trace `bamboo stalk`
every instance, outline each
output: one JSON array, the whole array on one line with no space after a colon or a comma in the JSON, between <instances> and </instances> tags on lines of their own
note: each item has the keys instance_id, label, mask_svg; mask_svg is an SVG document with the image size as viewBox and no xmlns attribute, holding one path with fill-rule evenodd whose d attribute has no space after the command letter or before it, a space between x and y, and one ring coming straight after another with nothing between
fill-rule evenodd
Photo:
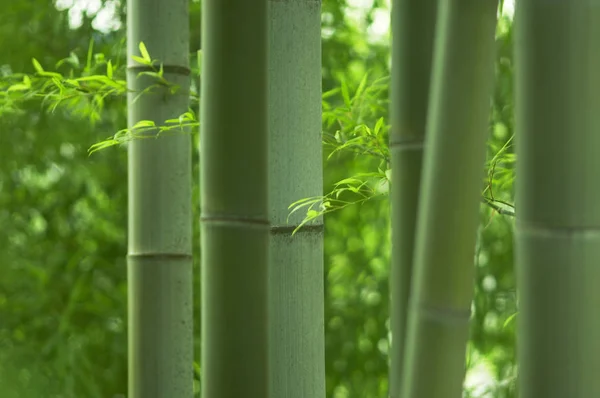
<instances>
[{"instance_id":1,"label":"bamboo stalk","mask_svg":"<svg viewBox=\"0 0 600 398\"><path fill-rule=\"evenodd\" d=\"M191 141L188 133L153 139L140 139L129 143L129 239L128 243L129 315L129 398L143 398L191 397L193 393L192 365L193 361L193 336L191 186ZM188 25L188 2L184 0L129 0L127 17L129 66L128 71L128 86L136 92L129 94L129 127L141 120L151 120L160 126L166 119L175 118L187 110L189 94ZM138 73L153 70L130 59L132 55L141 56L137 45L143 41L152 57L164 63L164 78L182 87L176 95L170 95L165 87L152 94L146 94L133 101L139 92L154 84L154 80L146 76L138 78Z\"/></svg>"},{"instance_id":2,"label":"bamboo stalk","mask_svg":"<svg viewBox=\"0 0 600 398\"><path fill-rule=\"evenodd\" d=\"M321 78L321 35L320 0L298 0L278 1L270 0L269 110L270 146L269 156L269 193L271 228L270 276L270 350L271 398L325 398L324 309L323 244L323 229L322 218L315 219L303 227L292 237L293 232L303 219L301 212L293 214L288 221L288 206L300 198L322 195Z\"/></svg>"},{"instance_id":3,"label":"bamboo stalk","mask_svg":"<svg viewBox=\"0 0 600 398\"><path fill-rule=\"evenodd\" d=\"M268 359L268 304L267 300L269 247L267 141L267 0L205 0L202 5L202 82L200 158L201 162L202 330L202 396L206 398L264 398L269 396Z\"/></svg>"},{"instance_id":4,"label":"bamboo stalk","mask_svg":"<svg viewBox=\"0 0 600 398\"><path fill-rule=\"evenodd\" d=\"M413 268L413 252L423 152L423 145L429 98L431 69L437 9L437 0L394 0L392 6L392 30L391 115L390 146L392 175L394 180L391 185L392 257L390 276L390 290L391 294L390 317L392 340L390 351L391 360L389 373L390 397L399 397L402 377L402 365L405 351L404 346L408 306Z\"/></svg>"},{"instance_id":5,"label":"bamboo stalk","mask_svg":"<svg viewBox=\"0 0 600 398\"><path fill-rule=\"evenodd\" d=\"M520 309L517 327L520 396L524 398L583 398L600 396L600 379L597 374L600 364L600 317L598 313L600 270L600 187L598 183L600 136L600 53L597 48L600 35L600 8L595 1L571 1L567 2L519 0L515 14L516 62L516 143L517 157L516 204L518 208L516 224L516 259Z\"/></svg>"},{"instance_id":6,"label":"bamboo stalk","mask_svg":"<svg viewBox=\"0 0 600 398\"><path fill-rule=\"evenodd\" d=\"M474 277L473 260L478 220L490 103L493 86L495 51L494 39L498 4L496 0L449 0L440 3L435 41L430 105L427 123L426 143L415 241L413 284L410 299L401 398L462 398L462 388L465 372L465 354L469 331L469 323Z\"/></svg>"}]
</instances>

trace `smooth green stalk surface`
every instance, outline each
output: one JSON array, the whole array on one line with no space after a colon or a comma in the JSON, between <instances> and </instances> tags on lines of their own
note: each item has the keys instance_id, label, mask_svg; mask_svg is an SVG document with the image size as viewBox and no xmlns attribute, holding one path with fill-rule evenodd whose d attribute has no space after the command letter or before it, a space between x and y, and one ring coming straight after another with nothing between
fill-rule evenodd
<instances>
[{"instance_id":1,"label":"smooth green stalk surface","mask_svg":"<svg viewBox=\"0 0 600 398\"><path fill-rule=\"evenodd\" d=\"M596 1L545 1L519 0L516 12L516 91L517 183L516 259L519 294L518 337L519 386L521 398L587 398L600 396L600 314L598 307L600 300L600 155L600 52L597 47L600 40L600 4Z\"/></svg>"},{"instance_id":2,"label":"smooth green stalk surface","mask_svg":"<svg viewBox=\"0 0 600 398\"><path fill-rule=\"evenodd\" d=\"M391 186L392 258L390 277L391 304L390 313L392 340L390 351L391 360L389 373L390 397L399 398L401 381L408 303L410 291L413 265L413 252L422 162L423 146L427 116L433 47L437 12L437 0L394 0L392 7L392 34L391 110L390 150L393 182Z\"/></svg>"},{"instance_id":3,"label":"smooth green stalk surface","mask_svg":"<svg viewBox=\"0 0 600 398\"><path fill-rule=\"evenodd\" d=\"M129 145L129 240L128 244L129 316L129 398L154 398L193 397L193 318L191 238L192 234L191 213L191 142L189 134L178 134L166 137L134 140ZM129 0L128 5L128 53L129 57L128 86L136 92L129 94L129 126L141 120L153 120L158 125L163 124L166 119L175 118L187 110L189 81L188 70L188 0ZM138 78L138 73L145 70L131 60L131 55L140 56L138 45L143 41L150 55L164 63L165 79L181 86L180 92L171 96L166 89L156 90L133 101L139 92L156 81L146 76Z\"/></svg>"},{"instance_id":4,"label":"smooth green stalk surface","mask_svg":"<svg viewBox=\"0 0 600 398\"><path fill-rule=\"evenodd\" d=\"M493 89L495 50L494 44L497 9L497 0L448 0L440 3L436 31L431 94L417 224L412 292L409 304L405 362L401 389L403 398L462 398L462 387L465 371L465 353L469 330L470 307L473 293L474 266L473 261L482 182L491 94Z\"/></svg>"},{"instance_id":5,"label":"smooth green stalk surface","mask_svg":"<svg viewBox=\"0 0 600 398\"><path fill-rule=\"evenodd\" d=\"M269 396L268 359L268 261L269 257L267 105L267 59L268 37L267 0L204 0L202 14L202 78L200 155L201 164L202 328L202 397L207 398L264 398Z\"/></svg>"},{"instance_id":6,"label":"smooth green stalk surface","mask_svg":"<svg viewBox=\"0 0 600 398\"><path fill-rule=\"evenodd\" d=\"M299 211L288 218L290 204L301 198L322 195L321 80L321 2L313 0L288 0L284 1L270 1L269 64L269 127L270 131L269 174L269 195L271 227L270 280L270 350L271 398L325 398L324 310L323 245L322 218L313 220L292 236L294 230L304 217Z\"/></svg>"}]
</instances>

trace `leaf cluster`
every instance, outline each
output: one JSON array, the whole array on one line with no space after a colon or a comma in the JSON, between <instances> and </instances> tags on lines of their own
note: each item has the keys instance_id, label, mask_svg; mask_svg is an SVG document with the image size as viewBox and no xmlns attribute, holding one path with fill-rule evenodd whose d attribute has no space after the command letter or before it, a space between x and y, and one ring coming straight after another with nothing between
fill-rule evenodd
<instances>
[{"instance_id":1,"label":"leaf cluster","mask_svg":"<svg viewBox=\"0 0 600 398\"><path fill-rule=\"evenodd\" d=\"M290 214L302 210L306 211L306 215L299 228L308 222L327 213L370 200L388 194L391 181L390 156L388 141L389 125L386 120L388 100L389 77L381 77L370 81L367 73L355 88L351 88L346 80L342 79L340 86L326 92L322 95L323 123L323 143L328 153L327 159L344 154L371 157L376 161L374 168L342 179L334 184L334 188L327 194L298 200L289 206ZM20 103L39 99L43 108L51 112L61 109L76 117L88 118L92 124L100 120L105 101L111 98L120 98L133 91L128 89L125 77L126 65L106 59L103 53L93 53L93 42L91 42L84 65L75 53L57 63L53 71L46 70L34 57L32 61L35 74L10 74L0 79L0 114L18 112ZM120 130L103 141L94 144L88 149L91 153L136 139L156 138L165 134L186 133L199 128L199 122L192 106L188 111L159 125L154 120L141 120L134 125ZM481 201L499 214L514 215L513 204L494 195L494 187L503 190L514 181L514 152L509 150L512 144L512 136L501 148L494 148L494 154L486 165L486 179ZM157 60L153 59L142 41L138 46L140 55L132 55L132 60L146 68L138 73L137 77L146 76L153 79L153 83L135 94L134 101L158 88L167 88L170 94L174 94L179 88L164 77L163 65ZM191 101L199 101L199 95L191 89ZM63 68L69 66L67 72L58 72Z\"/></svg>"},{"instance_id":2,"label":"leaf cluster","mask_svg":"<svg viewBox=\"0 0 600 398\"><path fill-rule=\"evenodd\" d=\"M163 64L152 58L143 42L139 44L140 56L134 55L132 59L146 68L136 74L137 78L144 76L152 78L152 83L138 93L128 88L126 78L126 64L118 61L114 63L102 53L93 53L93 41L90 41L86 61L83 65L76 53L72 52L68 57L61 60L54 65L54 71L46 70L37 59L33 58L32 62L35 72L31 74L22 73L7 74L0 79L0 115L20 113L23 104L30 101L40 101L42 109L52 113L61 110L73 117L88 119L93 125L101 119L105 103L109 98L122 99L129 93L134 93L133 102L137 101L142 95L154 93L157 89L166 88L170 94L174 94L181 88L167 80L164 76ZM174 119L165 120L163 125L151 120L141 120L133 126L118 131L107 139L92 145L89 149L90 154L96 151L137 139L156 137L171 132L186 132L198 126L195 112L191 109ZM191 102L198 101L198 95L191 90Z\"/></svg>"}]
</instances>

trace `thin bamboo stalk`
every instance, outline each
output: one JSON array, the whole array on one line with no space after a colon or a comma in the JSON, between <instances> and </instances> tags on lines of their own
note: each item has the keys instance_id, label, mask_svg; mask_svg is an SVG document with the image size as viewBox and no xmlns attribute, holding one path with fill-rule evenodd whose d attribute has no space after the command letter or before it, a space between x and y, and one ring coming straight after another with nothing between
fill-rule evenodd
<instances>
[{"instance_id":1,"label":"thin bamboo stalk","mask_svg":"<svg viewBox=\"0 0 600 398\"><path fill-rule=\"evenodd\" d=\"M391 116L390 147L393 184L391 184L392 258L390 277L390 289L391 293L390 316L392 339L390 350L391 361L389 375L390 397L399 397L401 385L408 305L413 267L413 252L423 152L423 144L426 127L435 26L437 15L437 0L394 0L392 6L392 27Z\"/></svg>"},{"instance_id":2,"label":"thin bamboo stalk","mask_svg":"<svg viewBox=\"0 0 600 398\"><path fill-rule=\"evenodd\" d=\"M496 0L448 0L440 3L435 41L431 93L415 243L413 283L409 306L406 346L401 398L461 398L465 370L465 354L469 331L470 306L472 301L474 272L473 261L485 155L485 146L494 74L495 48L495 29L498 4Z\"/></svg>"}]
</instances>

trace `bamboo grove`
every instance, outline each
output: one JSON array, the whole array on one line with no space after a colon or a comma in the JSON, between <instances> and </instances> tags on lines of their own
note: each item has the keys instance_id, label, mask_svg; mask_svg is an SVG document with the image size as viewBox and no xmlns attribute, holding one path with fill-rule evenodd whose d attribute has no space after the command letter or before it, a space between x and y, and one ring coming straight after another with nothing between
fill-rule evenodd
<instances>
[{"instance_id":1,"label":"bamboo grove","mask_svg":"<svg viewBox=\"0 0 600 398\"><path fill-rule=\"evenodd\" d=\"M326 397L324 219L330 202L323 197L321 0L202 0L198 121L194 119L190 99L194 73L190 65L189 0L127 0L127 79L113 80L111 63L107 67L109 94L128 95L128 132L95 147L94 151L128 140L128 397L135 398L194 397L193 378L194 349L193 292L199 288L201 299L201 397L206 398L322 398ZM389 131L387 154L391 212L390 319L391 339L387 393L388 398L462 398L473 300L474 260L482 193L482 183L495 74L496 37L499 0L392 0L391 21L390 125L380 122L374 131ZM517 0L515 18L515 106L517 162L516 172L515 263L519 293L518 334L519 396L525 398L586 398L600 396L600 379L594 373L600 365L600 317L595 312L600 299L600 185L596 182L600 159L595 152L600 146L600 52L595 48L600 35L600 8L595 1ZM201 286L193 286L192 229L199 222L201 246ZM196 150L200 160L200 203L192 203L192 157ZM59 73L46 71L35 61L37 76L46 78L63 92ZM28 76L7 91L25 93L33 87ZM200 127L199 148L192 148L191 130ZM84 78L64 80L82 93ZM163 134L165 120L180 130L175 134ZM199 205L200 220L193 220L193 207ZM296 202L303 197L322 198L314 201Z\"/></svg>"}]
</instances>

